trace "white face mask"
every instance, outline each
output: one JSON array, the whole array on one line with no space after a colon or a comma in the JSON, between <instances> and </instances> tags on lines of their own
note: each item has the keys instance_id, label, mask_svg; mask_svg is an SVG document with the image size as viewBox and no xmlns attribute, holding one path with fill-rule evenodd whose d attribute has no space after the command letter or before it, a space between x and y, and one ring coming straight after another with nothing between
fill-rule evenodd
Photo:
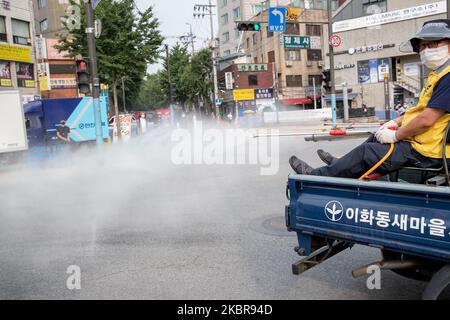
<instances>
[{"instance_id":1,"label":"white face mask","mask_svg":"<svg viewBox=\"0 0 450 320\"><path fill-rule=\"evenodd\" d=\"M435 48L429 48L425 49L420 52L420 55L422 63L428 68L434 71L435 70L446 63L449 58L448 45L444 46L443 46Z\"/></svg>"}]
</instances>

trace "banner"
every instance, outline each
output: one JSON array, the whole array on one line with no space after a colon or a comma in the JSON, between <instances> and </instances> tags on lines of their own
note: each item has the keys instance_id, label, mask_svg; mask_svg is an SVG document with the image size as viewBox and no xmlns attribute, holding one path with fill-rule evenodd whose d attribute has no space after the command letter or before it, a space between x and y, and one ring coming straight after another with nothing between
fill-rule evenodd
<instances>
[{"instance_id":1,"label":"banner","mask_svg":"<svg viewBox=\"0 0 450 320\"><path fill-rule=\"evenodd\" d=\"M0 44L0 60L12 61L21 62L30 62L32 61L31 52L31 48L21 47L17 46L13 46L5 44Z\"/></svg>"},{"instance_id":2,"label":"banner","mask_svg":"<svg viewBox=\"0 0 450 320\"><path fill-rule=\"evenodd\" d=\"M233 99L236 101L245 101L254 100L255 98L255 90L253 89L240 89L238 90L233 90Z\"/></svg>"},{"instance_id":3,"label":"banner","mask_svg":"<svg viewBox=\"0 0 450 320\"><path fill-rule=\"evenodd\" d=\"M5 87L10 87L12 86L11 73L10 66L10 62L2 61L0 61L0 86Z\"/></svg>"}]
</instances>

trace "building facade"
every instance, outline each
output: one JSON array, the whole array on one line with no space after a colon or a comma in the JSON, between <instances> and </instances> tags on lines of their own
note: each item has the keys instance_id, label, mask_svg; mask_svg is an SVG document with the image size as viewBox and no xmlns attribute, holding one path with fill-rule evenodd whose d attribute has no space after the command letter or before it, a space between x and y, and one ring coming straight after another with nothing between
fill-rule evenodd
<instances>
[{"instance_id":1,"label":"building facade","mask_svg":"<svg viewBox=\"0 0 450 320\"><path fill-rule=\"evenodd\" d=\"M35 34L34 26L33 3L29 0L2 0L0 3L0 90L19 90L21 94L24 103L35 99L38 94L37 81L34 34Z\"/></svg>"},{"instance_id":2,"label":"building facade","mask_svg":"<svg viewBox=\"0 0 450 320\"><path fill-rule=\"evenodd\" d=\"M422 26L425 21L437 19L446 19L447 11L446 1L430 0L379 0L375 1L359 0L349 0L336 12L333 18L333 32L341 37L342 43L335 51L335 65L336 89L342 90L341 84L346 83L351 94L350 107L355 108L360 108L364 105L370 108L375 108L377 116L384 118L386 108L385 97L385 92L389 93L389 108L399 104L415 104L428 73L421 64L419 55L409 50L404 45ZM342 95L338 95L338 99L342 104ZM385 86L385 78L387 78L388 87Z\"/></svg>"},{"instance_id":3,"label":"building facade","mask_svg":"<svg viewBox=\"0 0 450 320\"><path fill-rule=\"evenodd\" d=\"M317 108L321 106L322 71L324 66L324 54L323 49L327 33L325 25L327 21L327 11L319 9L301 9L296 7L288 9L287 31L283 33L270 33L266 24L260 32L246 32L243 47L254 63L265 63L274 64L275 74L275 87L277 94L277 99L281 104L301 106L305 108ZM255 20L267 20L268 10L258 15Z\"/></svg>"},{"instance_id":4,"label":"building facade","mask_svg":"<svg viewBox=\"0 0 450 320\"><path fill-rule=\"evenodd\" d=\"M57 38L60 33L64 31L64 26L62 21L67 15L66 11L69 5L69 0L33 0L34 4L35 20L35 27L37 35L41 35L45 38Z\"/></svg>"}]
</instances>

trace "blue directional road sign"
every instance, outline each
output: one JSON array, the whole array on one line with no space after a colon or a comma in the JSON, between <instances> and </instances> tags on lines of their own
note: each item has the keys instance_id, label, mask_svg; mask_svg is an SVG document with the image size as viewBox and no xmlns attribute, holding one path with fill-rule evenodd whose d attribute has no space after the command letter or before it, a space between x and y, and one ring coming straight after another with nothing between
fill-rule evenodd
<instances>
[{"instance_id":1,"label":"blue directional road sign","mask_svg":"<svg viewBox=\"0 0 450 320\"><path fill-rule=\"evenodd\" d=\"M217 105L221 105L222 104L222 100L220 98L216 98L216 102L215 100L216 104Z\"/></svg>"},{"instance_id":2,"label":"blue directional road sign","mask_svg":"<svg viewBox=\"0 0 450 320\"><path fill-rule=\"evenodd\" d=\"M271 7L269 10L269 32L285 32L286 28L286 8L280 7Z\"/></svg>"}]
</instances>

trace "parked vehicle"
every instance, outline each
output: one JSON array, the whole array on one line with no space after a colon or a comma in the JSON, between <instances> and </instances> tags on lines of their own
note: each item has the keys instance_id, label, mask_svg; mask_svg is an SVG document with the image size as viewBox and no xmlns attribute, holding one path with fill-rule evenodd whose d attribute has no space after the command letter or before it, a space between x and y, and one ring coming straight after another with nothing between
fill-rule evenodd
<instances>
[{"instance_id":1,"label":"parked vehicle","mask_svg":"<svg viewBox=\"0 0 450 320\"><path fill-rule=\"evenodd\" d=\"M37 100L29 103L24 106L25 117L27 124L27 135L30 146L45 146L58 143L56 132L61 120L66 120L67 125L71 130L70 137L73 142L80 143L96 140L93 99L86 96L86 98L48 99ZM103 139L108 138L107 114L107 106L105 97L100 98L102 129Z\"/></svg>"},{"instance_id":2,"label":"parked vehicle","mask_svg":"<svg viewBox=\"0 0 450 320\"><path fill-rule=\"evenodd\" d=\"M19 91L0 91L0 101L4 107L0 108L0 163L8 163L22 157L23 153L28 149L28 144L26 132L26 126L21 98Z\"/></svg>"}]
</instances>

